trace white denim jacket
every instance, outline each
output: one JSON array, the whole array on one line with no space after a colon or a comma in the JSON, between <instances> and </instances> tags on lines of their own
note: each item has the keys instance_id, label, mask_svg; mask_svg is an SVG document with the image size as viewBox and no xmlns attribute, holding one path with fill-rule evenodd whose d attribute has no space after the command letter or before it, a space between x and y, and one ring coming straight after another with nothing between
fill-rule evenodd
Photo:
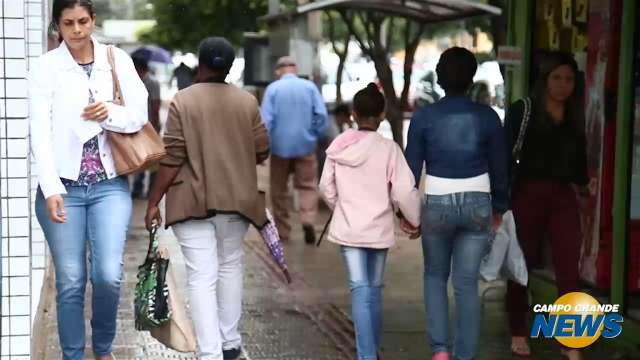
<instances>
[{"instance_id":1,"label":"white denim jacket","mask_svg":"<svg viewBox=\"0 0 640 360\"><path fill-rule=\"evenodd\" d=\"M122 49L114 48L114 55L118 77L121 85L125 106L116 105L108 101L113 101L113 86L111 70L107 57L107 46L92 38L94 45L94 64L89 78L80 66L76 63L64 42L57 48L41 56L32 66L29 73L29 101L31 148L37 164L38 182L45 198L58 194L65 194L66 190L60 178L75 180L79 177L83 144L98 134L101 158L103 166L109 179L117 176L105 130L123 133L136 133L148 122L147 92L135 69L131 58ZM81 115L88 102L90 89L96 101L108 102L109 118L101 123L83 120Z\"/></svg>"}]
</instances>

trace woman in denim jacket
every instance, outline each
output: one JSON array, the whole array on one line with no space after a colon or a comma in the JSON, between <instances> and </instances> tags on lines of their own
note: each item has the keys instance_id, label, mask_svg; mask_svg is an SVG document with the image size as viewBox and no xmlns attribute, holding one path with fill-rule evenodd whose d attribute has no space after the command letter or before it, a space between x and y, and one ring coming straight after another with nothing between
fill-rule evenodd
<instances>
[{"instance_id":1,"label":"woman in denim jacket","mask_svg":"<svg viewBox=\"0 0 640 360\"><path fill-rule=\"evenodd\" d=\"M474 55L465 49L455 47L443 52L436 69L439 83L447 94L443 99L416 112L410 124L406 157L418 184L424 167L426 166L426 193L422 216L422 239L425 267L424 289L428 331L434 360L450 360L448 344L448 306L447 283L451 270L453 281L457 317L454 359L459 360L476 359L480 320L480 302L478 294L479 265L486 252L491 234L501 223L502 215L507 208L507 158L506 141L498 115L488 106L475 103L465 94L472 84L477 65Z\"/></svg>"},{"instance_id":2,"label":"woman in denim jacket","mask_svg":"<svg viewBox=\"0 0 640 360\"><path fill-rule=\"evenodd\" d=\"M30 131L32 151L37 163L38 187L35 203L36 216L42 228L52 256L56 276L58 329L64 360L84 360L85 339L84 300L87 277L87 249L89 249L89 274L93 286L92 301L92 344L97 360L113 359L112 345L116 332L116 319L122 275L123 255L132 206L127 179L116 173L106 131L133 133L139 131L147 121L147 93L134 68L130 57L121 49L114 49L113 53L126 106L113 104L113 87L111 71L107 56L107 47L91 36L95 27L95 11L90 0L56 0L53 4L53 19L63 40L58 47L41 56L30 68L29 78Z\"/></svg>"}]
</instances>

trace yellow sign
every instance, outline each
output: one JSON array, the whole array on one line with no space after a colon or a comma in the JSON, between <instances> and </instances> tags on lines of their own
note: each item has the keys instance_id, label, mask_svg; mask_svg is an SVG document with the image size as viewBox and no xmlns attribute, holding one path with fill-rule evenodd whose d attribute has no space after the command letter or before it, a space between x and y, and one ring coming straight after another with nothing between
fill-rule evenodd
<instances>
[{"instance_id":1,"label":"yellow sign","mask_svg":"<svg viewBox=\"0 0 640 360\"><path fill-rule=\"evenodd\" d=\"M606 304L601 304L594 298L586 293L574 292L561 296L554 304L544 305L538 304L533 307L533 311L537 313L531 331L531 338L543 337L548 338L554 338L563 345L570 348L584 348L590 346L602 336L606 338L614 338L620 335L622 331L623 317L618 313L620 305ZM548 313L548 320L543 313Z\"/></svg>"}]
</instances>

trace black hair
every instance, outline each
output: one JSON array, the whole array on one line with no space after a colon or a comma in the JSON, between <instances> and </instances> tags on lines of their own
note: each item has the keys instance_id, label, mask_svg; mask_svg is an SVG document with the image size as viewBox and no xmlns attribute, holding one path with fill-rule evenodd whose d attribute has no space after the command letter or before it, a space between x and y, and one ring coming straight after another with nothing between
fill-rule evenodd
<instances>
[{"instance_id":1,"label":"black hair","mask_svg":"<svg viewBox=\"0 0 640 360\"><path fill-rule=\"evenodd\" d=\"M85 8L92 18L96 14L94 5L92 0L54 0L52 8L52 19L55 24L59 25L62 14L64 10L74 8L75 6L79 6Z\"/></svg>"},{"instance_id":2,"label":"black hair","mask_svg":"<svg viewBox=\"0 0 640 360\"><path fill-rule=\"evenodd\" d=\"M383 94L379 90L376 84L370 83L367 87L357 92L353 100L353 107L356 114L361 117L378 117L385 111L385 99Z\"/></svg>"},{"instance_id":3,"label":"black hair","mask_svg":"<svg viewBox=\"0 0 640 360\"><path fill-rule=\"evenodd\" d=\"M568 53L560 51L549 51L541 56L538 68L538 72L534 89L534 97L538 97L542 98L546 94L548 81L551 73L559 67L562 66L569 66L576 76L576 80L577 82L579 69L577 63L572 55ZM573 95L575 95L578 89L575 89Z\"/></svg>"},{"instance_id":4,"label":"black hair","mask_svg":"<svg viewBox=\"0 0 640 360\"><path fill-rule=\"evenodd\" d=\"M144 71L148 71L148 59L142 56L138 55L135 55L131 57L135 68L138 70Z\"/></svg>"},{"instance_id":5,"label":"black hair","mask_svg":"<svg viewBox=\"0 0 640 360\"><path fill-rule=\"evenodd\" d=\"M51 38L59 39L59 31L58 26L54 23L56 22L51 21L49 24L49 26L47 28L47 36Z\"/></svg>"},{"instance_id":6,"label":"black hair","mask_svg":"<svg viewBox=\"0 0 640 360\"><path fill-rule=\"evenodd\" d=\"M546 111L546 104L548 81L551 73L561 66L568 66L573 71L575 78L575 86L572 95L567 99L565 107L565 120L574 127L577 132L581 132L584 125L584 107L582 93L579 88L579 68L572 54L560 51L549 51L541 55L537 71L538 71L532 97L536 112L543 115ZM544 122L536 122L538 125L545 126L551 125Z\"/></svg>"},{"instance_id":7,"label":"black hair","mask_svg":"<svg viewBox=\"0 0 640 360\"><path fill-rule=\"evenodd\" d=\"M55 21L51 21L47 29L47 37L51 39L54 39L58 41L58 43L62 43L64 39L63 39L62 35L59 30L59 28Z\"/></svg>"},{"instance_id":8,"label":"black hair","mask_svg":"<svg viewBox=\"0 0 640 360\"><path fill-rule=\"evenodd\" d=\"M351 112L349 105L342 103L338 105L337 105L334 110L334 115L343 115L350 116Z\"/></svg>"},{"instance_id":9,"label":"black hair","mask_svg":"<svg viewBox=\"0 0 640 360\"><path fill-rule=\"evenodd\" d=\"M226 76L229 72L235 60L235 51L231 43L226 38L220 37L209 37L204 39L200 43L198 52L199 64L210 70L214 73Z\"/></svg>"},{"instance_id":10,"label":"black hair","mask_svg":"<svg viewBox=\"0 0 640 360\"><path fill-rule=\"evenodd\" d=\"M436 70L439 85L444 89L447 94L455 94L457 95L464 94L473 83L473 78L477 69L477 62L475 56L467 49L459 47L452 47L443 52L437 65Z\"/></svg>"}]
</instances>

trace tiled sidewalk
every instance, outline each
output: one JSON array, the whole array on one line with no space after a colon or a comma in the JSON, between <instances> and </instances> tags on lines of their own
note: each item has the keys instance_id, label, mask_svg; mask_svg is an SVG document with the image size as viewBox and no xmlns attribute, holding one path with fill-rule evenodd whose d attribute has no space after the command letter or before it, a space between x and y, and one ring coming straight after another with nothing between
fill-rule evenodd
<instances>
[{"instance_id":1,"label":"tiled sidewalk","mask_svg":"<svg viewBox=\"0 0 640 360\"><path fill-rule=\"evenodd\" d=\"M297 302L287 292L285 286L264 261L270 261L262 250L256 233L251 231L247 242L245 259L245 276L244 313L241 326L245 351L244 358L248 360L286 359L291 360L335 360L347 358L337 347L330 337L326 336L309 315L304 304ZM125 274L123 290L118 316L118 332L114 345L114 354L119 360L168 359L196 359L195 354L183 354L168 350L145 332L139 332L134 329L133 296L136 280L137 266L143 262L148 244L144 229L135 227L128 241L125 259ZM51 306L45 314L46 346L33 359L60 359L60 351L56 328L56 317L55 306ZM172 265L179 284L184 285L184 265L176 242L170 231L164 233L160 242L170 249ZM86 327L90 330L90 301L86 301ZM90 335L87 335L86 359L93 358L90 346ZM90 288L86 299L90 299Z\"/></svg>"},{"instance_id":2,"label":"tiled sidewalk","mask_svg":"<svg viewBox=\"0 0 640 360\"><path fill-rule=\"evenodd\" d=\"M347 315L350 310L350 300L342 263L336 246L326 242L319 249L303 243L301 230L295 227L290 243L285 244L285 249L294 280L293 284L285 286L278 270L273 264L265 248L253 230L246 241L244 314L241 326L246 360L323 360L354 359L353 329ZM419 242L400 237L398 244L390 251L385 278L384 316L385 322L382 349L384 360L429 360L430 353L426 338L422 300L422 258ZM182 354L167 350L145 332L137 332L133 325L133 291L136 280L137 266L142 263L148 243L144 229L140 227L143 204L137 203L134 223L125 258L125 282L118 317L118 333L114 346L117 359L195 359L195 354ZM499 285L488 295L483 307L479 360L501 360L516 359L510 354L503 299L504 288ZM56 330L55 306L50 306L44 317L46 348L35 354L34 359L61 359ZM162 233L161 243L169 247L174 271L178 279L184 279L184 267L179 249L171 231ZM559 346L552 340L533 341L534 356L529 359L560 360ZM600 360L633 359L616 353L599 341L596 345L585 352L585 360ZM315 229L319 232L327 216L324 212ZM89 330L89 303L87 303L86 323ZM87 360L92 358L91 349L87 347Z\"/></svg>"}]
</instances>

